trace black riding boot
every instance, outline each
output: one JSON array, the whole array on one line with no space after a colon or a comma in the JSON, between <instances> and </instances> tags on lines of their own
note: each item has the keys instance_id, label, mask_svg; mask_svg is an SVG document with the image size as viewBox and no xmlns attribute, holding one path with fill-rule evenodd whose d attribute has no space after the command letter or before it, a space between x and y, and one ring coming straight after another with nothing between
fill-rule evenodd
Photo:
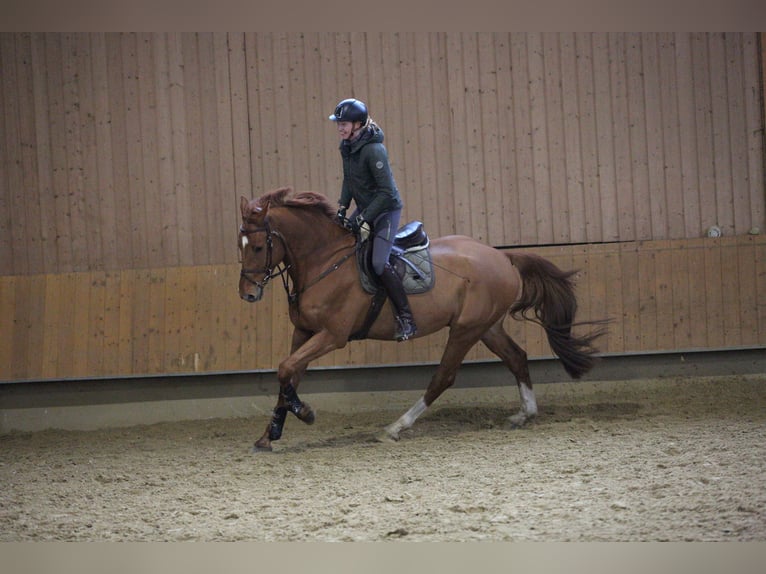
<instances>
[{"instance_id":1,"label":"black riding boot","mask_svg":"<svg viewBox=\"0 0 766 574\"><path fill-rule=\"evenodd\" d=\"M386 264L383 272L379 277L396 311L396 316L400 329L397 335L397 341L403 341L409 339L415 336L417 329L408 301L408 299L402 281L390 264Z\"/></svg>"}]
</instances>

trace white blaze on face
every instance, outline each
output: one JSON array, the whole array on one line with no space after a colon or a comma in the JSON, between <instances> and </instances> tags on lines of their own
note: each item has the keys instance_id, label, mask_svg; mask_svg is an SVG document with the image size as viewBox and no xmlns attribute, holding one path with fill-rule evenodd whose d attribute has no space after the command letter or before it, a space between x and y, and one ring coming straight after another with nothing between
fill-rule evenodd
<instances>
[{"instance_id":1,"label":"white blaze on face","mask_svg":"<svg viewBox=\"0 0 766 574\"><path fill-rule=\"evenodd\" d=\"M249 243L248 240L247 236L242 236L241 243L242 250L244 251L248 244Z\"/></svg>"}]
</instances>

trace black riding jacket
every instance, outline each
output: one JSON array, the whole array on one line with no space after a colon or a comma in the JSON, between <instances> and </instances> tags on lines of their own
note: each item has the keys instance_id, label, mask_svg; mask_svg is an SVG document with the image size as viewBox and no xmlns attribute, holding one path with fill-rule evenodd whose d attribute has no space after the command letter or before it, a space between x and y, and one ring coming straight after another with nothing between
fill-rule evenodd
<instances>
[{"instance_id":1,"label":"black riding jacket","mask_svg":"<svg viewBox=\"0 0 766 574\"><path fill-rule=\"evenodd\" d=\"M359 138L353 141L343 140L339 146L343 163L343 181L339 205L348 208L353 198L364 220L373 223L380 214L402 208L403 204L389 165L387 151L383 143L384 137L383 131L378 126L373 125L362 133Z\"/></svg>"}]
</instances>

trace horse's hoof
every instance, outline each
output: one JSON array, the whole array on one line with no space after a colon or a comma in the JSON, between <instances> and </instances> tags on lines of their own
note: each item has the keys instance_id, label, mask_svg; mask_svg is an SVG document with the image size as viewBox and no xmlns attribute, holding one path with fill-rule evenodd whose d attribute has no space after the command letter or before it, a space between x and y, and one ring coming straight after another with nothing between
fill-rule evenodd
<instances>
[{"instance_id":1,"label":"horse's hoof","mask_svg":"<svg viewBox=\"0 0 766 574\"><path fill-rule=\"evenodd\" d=\"M315 421L315 412L307 403L303 403L301 410L296 414L297 418L303 422L309 425L313 424Z\"/></svg>"},{"instance_id":2,"label":"horse's hoof","mask_svg":"<svg viewBox=\"0 0 766 574\"><path fill-rule=\"evenodd\" d=\"M258 443L255 443L250 451L254 454L256 454L264 452L273 452L273 449L271 445L258 445Z\"/></svg>"},{"instance_id":3,"label":"horse's hoof","mask_svg":"<svg viewBox=\"0 0 766 574\"><path fill-rule=\"evenodd\" d=\"M376 441L380 443L391 443L398 442L400 438L399 433L387 428L376 436Z\"/></svg>"},{"instance_id":4,"label":"horse's hoof","mask_svg":"<svg viewBox=\"0 0 766 574\"><path fill-rule=\"evenodd\" d=\"M519 413L518 414L508 417L507 421L508 425L511 429L518 429L524 426L526 422L527 418L525 414Z\"/></svg>"}]
</instances>

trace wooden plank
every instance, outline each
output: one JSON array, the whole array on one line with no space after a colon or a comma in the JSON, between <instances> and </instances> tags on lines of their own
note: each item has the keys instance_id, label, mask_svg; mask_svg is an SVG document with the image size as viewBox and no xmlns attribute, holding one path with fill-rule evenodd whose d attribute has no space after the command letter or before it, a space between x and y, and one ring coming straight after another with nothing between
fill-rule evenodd
<instances>
[{"instance_id":1,"label":"wooden plank","mask_svg":"<svg viewBox=\"0 0 766 574\"><path fill-rule=\"evenodd\" d=\"M643 66L643 44L641 34L625 34L625 81L627 89L628 146L629 152L630 187L632 198L632 219L634 223L634 239L652 239L651 202L649 197L648 148L649 147L646 117L646 104L644 93L646 81ZM654 48L650 43L649 50Z\"/></svg>"},{"instance_id":2,"label":"wooden plank","mask_svg":"<svg viewBox=\"0 0 766 574\"><path fill-rule=\"evenodd\" d=\"M742 345L742 331L740 311L740 302L738 301L740 273L737 249L736 238L724 237L720 241L721 259L720 263L721 277L721 285L723 296L722 314L723 318L723 343L725 347Z\"/></svg>"},{"instance_id":3,"label":"wooden plank","mask_svg":"<svg viewBox=\"0 0 766 574\"><path fill-rule=\"evenodd\" d=\"M756 308L758 336L758 345L766 345L766 237L757 235L755 253L755 262L754 269L756 277L756 291L757 295L756 304Z\"/></svg>"},{"instance_id":4,"label":"wooden plank","mask_svg":"<svg viewBox=\"0 0 766 574\"><path fill-rule=\"evenodd\" d=\"M613 137L612 144L614 155L616 178L616 202L618 233L620 240L636 240L636 224L634 208L631 151L630 145L631 141L627 77L626 66L626 42L625 35L621 33L611 33L608 40L609 52L609 67L610 89L612 112L612 131Z\"/></svg>"},{"instance_id":5,"label":"wooden plank","mask_svg":"<svg viewBox=\"0 0 766 574\"><path fill-rule=\"evenodd\" d=\"M225 188L221 179L221 154L219 134L224 133L224 139L229 147L226 161L230 161L231 153L230 149L231 135L225 131L226 124L231 122L228 116L228 74L218 78L218 67L227 73L226 61L222 61L219 67L216 63L214 40L212 33L198 33L197 38L199 59L201 124L200 125L203 172L201 182L201 190L204 200L199 206L207 235L208 257L196 264L207 265L225 260L225 250L233 246L230 229L222 224L225 212L231 212L231 207L238 204L231 200L227 202L223 200ZM219 105L218 97L219 87L223 98L222 106ZM223 106L225 115L221 117L218 113Z\"/></svg>"},{"instance_id":6,"label":"wooden plank","mask_svg":"<svg viewBox=\"0 0 766 574\"><path fill-rule=\"evenodd\" d=\"M511 42L510 33L494 33L492 38L495 61L496 78L495 83L497 115L496 122L500 127L496 141L497 148L498 174L496 184L498 197L493 203L499 211L492 216L498 219L499 230L492 231L500 236L497 240L492 239L492 244L498 246L507 246L519 243L520 232L518 218L518 191L516 187L516 169L515 161L516 145L513 135L515 131L512 103L512 77L510 48Z\"/></svg>"},{"instance_id":7,"label":"wooden plank","mask_svg":"<svg viewBox=\"0 0 766 574\"><path fill-rule=\"evenodd\" d=\"M27 254L27 229L23 223L26 215L21 154L19 117L21 112L19 104L19 99L16 95L18 82L15 39L13 35L3 33L0 37L0 66L2 66L2 91L8 95L5 99L3 110L4 127L2 144L5 149L5 161L3 167L3 178L7 192L4 215L8 229L9 245L9 267L13 273L25 274L29 272L29 264Z\"/></svg>"},{"instance_id":8,"label":"wooden plank","mask_svg":"<svg viewBox=\"0 0 766 574\"><path fill-rule=\"evenodd\" d=\"M721 238L706 238L704 249L706 308L706 318L707 346L713 348L723 347L725 343L723 309L724 296L721 266Z\"/></svg>"},{"instance_id":9,"label":"wooden plank","mask_svg":"<svg viewBox=\"0 0 766 574\"><path fill-rule=\"evenodd\" d=\"M677 76L678 72L676 64L675 35L661 33L659 41L660 73L660 102L662 113L662 123L665 170L664 194L666 198L667 208L667 227L664 233L660 235L659 230L653 230L655 239L672 237L676 236L676 230L685 228L683 209L681 149L681 143L679 129L679 120Z\"/></svg>"},{"instance_id":10,"label":"wooden plank","mask_svg":"<svg viewBox=\"0 0 766 574\"><path fill-rule=\"evenodd\" d=\"M143 33L136 36L136 67L138 75L136 85L138 109L138 130L141 154L141 208L135 210L145 227L142 232L145 236L146 259L142 265L154 268L169 264L165 260L163 244L164 211L162 206L165 189L159 187L161 156L158 128L167 125L158 123L158 91L167 89L165 84L157 84L157 73L154 68L155 61L154 46L158 41L155 35Z\"/></svg>"},{"instance_id":11,"label":"wooden plank","mask_svg":"<svg viewBox=\"0 0 766 574\"><path fill-rule=\"evenodd\" d=\"M50 34L46 36L45 50L46 76L48 88L48 120L51 142L52 190L53 199L52 203L56 216L48 224L54 232L55 241L51 243L56 253L56 270L64 272L72 269L73 262L71 221L67 214L70 207L68 199L69 190L68 185L67 161L66 116L63 88L64 78L63 73L64 65L60 35Z\"/></svg>"},{"instance_id":12,"label":"wooden plank","mask_svg":"<svg viewBox=\"0 0 766 574\"><path fill-rule=\"evenodd\" d=\"M593 35L592 42L593 55L596 134L598 160L599 192L601 223L601 234L600 241L613 241L621 238L618 213L616 160L614 144L614 123L612 117L612 103L610 76L606 71L610 69L610 62L611 52L609 44L609 38L604 34L598 33Z\"/></svg>"},{"instance_id":13,"label":"wooden plank","mask_svg":"<svg viewBox=\"0 0 766 574\"><path fill-rule=\"evenodd\" d=\"M75 365L78 360L76 356L82 340L81 332L82 328L79 324L75 326L75 320L84 311L71 303L77 300L76 284L77 276L73 273L64 273L52 277L52 281L56 286L56 296L59 300L56 305L57 311L56 315L57 353L58 358L54 367L55 377L60 378L74 377L75 371Z\"/></svg>"},{"instance_id":14,"label":"wooden plank","mask_svg":"<svg viewBox=\"0 0 766 574\"><path fill-rule=\"evenodd\" d=\"M21 342L21 338L18 334L20 330L16 321L16 282L24 280L13 276L0 276L0 333L2 333L2 340L0 344L0 381L8 381L14 378L14 360L15 352L14 345ZM41 344L38 349L42 348Z\"/></svg>"},{"instance_id":15,"label":"wooden plank","mask_svg":"<svg viewBox=\"0 0 766 574\"><path fill-rule=\"evenodd\" d=\"M225 266L218 278L218 287L216 291L216 307L221 309L222 317L222 331L221 336L225 346L224 364L227 370L239 371L245 368L243 364L244 356L242 348L242 325L247 318L244 315L244 303L238 295L237 287L241 268L239 264Z\"/></svg>"},{"instance_id":16,"label":"wooden plank","mask_svg":"<svg viewBox=\"0 0 766 574\"><path fill-rule=\"evenodd\" d=\"M432 77L431 47L427 36L416 34L412 37L414 68L412 80L415 94L416 110L418 120L415 140L419 153L419 196L421 201L418 218L422 220L428 233L439 233L440 226L439 215L439 192L435 129L434 89ZM414 218L410 209L410 219Z\"/></svg>"},{"instance_id":17,"label":"wooden plank","mask_svg":"<svg viewBox=\"0 0 766 574\"><path fill-rule=\"evenodd\" d=\"M710 226L717 224L716 211L716 179L713 144L715 136L712 123L711 74L708 41L709 34L691 34L691 50L694 64L693 68L694 124L696 128L695 141L697 153L695 175L698 179L698 193L699 217L690 228L688 223L686 237L701 237Z\"/></svg>"},{"instance_id":18,"label":"wooden plank","mask_svg":"<svg viewBox=\"0 0 766 574\"><path fill-rule=\"evenodd\" d=\"M192 78L188 78L185 72L187 65L184 54L185 50L185 41L182 35L174 33L167 35L168 78L170 95L169 99L171 123L171 136L174 177L174 183L169 200L172 207L171 213L176 213L175 227L177 231L178 253L178 264L184 266L192 265L195 261L195 229L193 219L193 198L191 190L192 176L190 166L198 159L189 151L188 140L194 137L189 124L192 120L188 117L187 102L189 95L186 84L193 82Z\"/></svg>"},{"instance_id":19,"label":"wooden plank","mask_svg":"<svg viewBox=\"0 0 766 574\"><path fill-rule=\"evenodd\" d=\"M104 267L102 234L107 230L102 226L100 218L101 208L99 203L97 146L96 137L96 108L95 85L92 62L94 58L91 46L91 34L77 34L72 45L74 52L73 56L77 79L76 86L76 100L75 113L71 114L79 129L80 167L79 172L79 190L81 195L82 239L80 263L78 270L87 270Z\"/></svg>"},{"instance_id":20,"label":"wooden plank","mask_svg":"<svg viewBox=\"0 0 766 574\"><path fill-rule=\"evenodd\" d=\"M534 191L535 203L534 216L537 221L537 234L535 240L536 245L554 243L551 195L549 143L547 136L545 97L545 67L543 55L542 35L529 33L527 37L528 46L527 63L529 70L529 85L531 125L532 164L532 175L534 183Z\"/></svg>"},{"instance_id":21,"label":"wooden plank","mask_svg":"<svg viewBox=\"0 0 766 574\"><path fill-rule=\"evenodd\" d=\"M164 336L165 326L165 307L167 299L166 290L166 269L152 269L147 271L145 278L148 283L144 288L148 292L147 315L147 321L145 325L141 325L140 329L146 331L147 350L146 355L146 367L145 372L152 374L159 374L167 372L165 361L165 340Z\"/></svg>"},{"instance_id":22,"label":"wooden plank","mask_svg":"<svg viewBox=\"0 0 766 574\"><path fill-rule=\"evenodd\" d=\"M589 218L587 213L584 188L583 151L581 143L582 135L585 130L580 117L581 104L579 96L581 90L577 63L578 57L576 39L574 33L565 33L560 36L560 58L564 140L564 162L562 167L565 178L565 185L560 192L566 192L566 202L568 233L569 242L584 242L588 240L586 222Z\"/></svg>"},{"instance_id":23,"label":"wooden plank","mask_svg":"<svg viewBox=\"0 0 766 574\"><path fill-rule=\"evenodd\" d=\"M207 216L207 195L205 189L205 152L202 95L204 81L201 75L198 34L182 34L181 40L183 64L184 98L184 110L186 121L186 140L184 144L188 154L188 195L178 200L190 202L188 210L191 238L191 265L204 264L210 261L211 254Z\"/></svg>"},{"instance_id":24,"label":"wooden plank","mask_svg":"<svg viewBox=\"0 0 766 574\"><path fill-rule=\"evenodd\" d=\"M151 232L148 228L142 190L144 178L143 146L141 135L141 115L138 76L139 72L137 56L137 36L132 34L121 34L121 45L125 122L124 126L125 150L127 161L125 194L128 217L132 258L130 264L131 268L139 268L148 266L148 237Z\"/></svg>"},{"instance_id":25,"label":"wooden plank","mask_svg":"<svg viewBox=\"0 0 766 574\"><path fill-rule=\"evenodd\" d=\"M503 245L502 191L500 185L499 134L498 111L497 68L494 42L492 34L488 32L480 32L466 36L466 40L470 43L471 61L467 83L475 82L476 90L472 95L478 105L474 106L475 128L469 131L472 143L469 149L472 169L471 184L474 188L471 193L473 228L482 230L478 233L474 230L474 237L490 245ZM477 350L481 350L482 346L477 346Z\"/></svg>"},{"instance_id":26,"label":"wooden plank","mask_svg":"<svg viewBox=\"0 0 766 574\"><path fill-rule=\"evenodd\" d=\"M647 152L646 153L647 187L642 194L648 205L650 221L650 232L648 237L639 236L643 239L660 239L668 236L665 182L665 172L663 138L662 97L661 88L662 82L657 34L653 33L642 34L641 42L643 59L642 64L645 107L643 111L645 124Z\"/></svg>"},{"instance_id":27,"label":"wooden plank","mask_svg":"<svg viewBox=\"0 0 766 574\"><path fill-rule=\"evenodd\" d=\"M108 66L108 53L105 34L99 33L90 35L92 55L91 61L93 89L93 121L95 128L94 141L96 160L95 170L96 184L95 198L98 205L97 216L101 228L100 239L100 250L103 269L113 269L117 267L119 254L122 250L122 245L118 245L118 229L117 224L118 214L116 206L114 173L113 169L114 157L112 146L112 123L110 106L111 102Z\"/></svg>"},{"instance_id":28,"label":"wooden plank","mask_svg":"<svg viewBox=\"0 0 766 574\"><path fill-rule=\"evenodd\" d=\"M551 212L549 216L551 223L551 240L555 243L571 243L569 200L569 189L567 185L567 156L562 87L563 72L560 54L559 34L549 32L542 35L544 97L545 127L547 155L548 185L547 193L551 196L548 208Z\"/></svg>"},{"instance_id":29,"label":"wooden plank","mask_svg":"<svg viewBox=\"0 0 766 574\"><path fill-rule=\"evenodd\" d=\"M15 272L13 262L11 223L10 215L12 202L11 191L7 176L9 169L6 163L10 161L9 154L4 153L0 155L0 274L11 274ZM6 99L15 97L11 94L6 94L6 89L2 81L0 81L0 110L7 110ZM6 113L0 113L0 134L8 134L8 129L6 125ZM6 78L4 59L0 56L0 78Z\"/></svg>"},{"instance_id":30,"label":"wooden plank","mask_svg":"<svg viewBox=\"0 0 766 574\"><path fill-rule=\"evenodd\" d=\"M450 191L454 199L455 225L455 233L472 236L470 216L470 199L469 195L470 183L468 179L468 155L465 143L467 131L466 114L466 103L464 91L464 66L462 54L462 39L460 35L451 32L447 37L448 94L451 114L449 129L451 144L452 181Z\"/></svg>"},{"instance_id":31,"label":"wooden plank","mask_svg":"<svg viewBox=\"0 0 766 574\"><path fill-rule=\"evenodd\" d=\"M92 315L94 311L90 305L90 295L93 288L90 274L86 272L78 272L71 275L73 298L70 300L78 303L73 308L72 332L69 355L71 363L71 369L66 375L72 377L88 377L90 372L88 363L89 352Z\"/></svg>"},{"instance_id":32,"label":"wooden plank","mask_svg":"<svg viewBox=\"0 0 766 574\"><path fill-rule=\"evenodd\" d=\"M174 168L176 161L174 154L174 135L172 95L177 88L172 85L169 57L168 39L166 34L155 34L152 39L152 61L153 81L156 86L155 95L157 103L154 118L156 125L157 185L161 192L155 200L155 204L160 211L162 224L156 228L154 233L158 235L162 246L161 259L166 267L180 264L180 256L177 194ZM148 110L146 116L150 117Z\"/></svg>"},{"instance_id":33,"label":"wooden plank","mask_svg":"<svg viewBox=\"0 0 766 574\"><path fill-rule=\"evenodd\" d=\"M422 179L423 161L422 148L419 144L419 136L421 123L418 90L417 71L415 59L414 34L406 33L399 36L398 48L400 61L400 99L405 102L412 102L411 106L401 106L397 115L401 133L401 141L400 156L396 158L397 168L395 178L405 204L401 223L416 219L422 221L424 214L427 210L423 200L424 186Z\"/></svg>"},{"instance_id":34,"label":"wooden plank","mask_svg":"<svg viewBox=\"0 0 766 574\"><path fill-rule=\"evenodd\" d=\"M761 98L760 88L764 86L762 79L765 75L764 70L759 68L758 35L753 33L746 33L743 39L743 65L745 72L744 96L745 100L747 133L747 174L749 197L749 212L751 219L751 231L763 233L766 229L766 195L763 191L763 186L758 182L764 182L764 141L759 131L766 128L763 124L764 112L766 108L766 100ZM766 67L766 63L760 60L762 66ZM760 129L753 129L754 126L760 126Z\"/></svg>"},{"instance_id":35,"label":"wooden plank","mask_svg":"<svg viewBox=\"0 0 766 574\"><path fill-rule=\"evenodd\" d=\"M593 57L592 34L577 33L575 37L577 92L578 114L580 125L580 154L582 166L584 212L580 224L583 228L586 241L591 242L599 241L603 237L600 189L600 172L596 123L595 77Z\"/></svg>"},{"instance_id":36,"label":"wooden plank","mask_svg":"<svg viewBox=\"0 0 766 574\"><path fill-rule=\"evenodd\" d=\"M22 379L28 376L29 353L33 350L29 348L27 335L33 321L29 303L31 281L39 281L43 292L42 296L43 300L42 312L39 318L42 335L42 341L37 350L39 357L37 368L41 378L56 378L58 374L57 367L59 350L57 342L59 334L59 307L60 301L57 286L48 274L39 276L18 277L16 281L16 295L14 305L14 321L15 329L13 342L12 377Z\"/></svg>"},{"instance_id":37,"label":"wooden plank","mask_svg":"<svg viewBox=\"0 0 766 574\"><path fill-rule=\"evenodd\" d=\"M87 327L87 355L84 376L96 377L108 375L104 368L106 351L105 345L106 325L106 308L108 295L106 290L107 282L107 273L103 271L95 271L87 274L85 278L89 286L88 295L89 319Z\"/></svg>"},{"instance_id":38,"label":"wooden plank","mask_svg":"<svg viewBox=\"0 0 766 574\"><path fill-rule=\"evenodd\" d=\"M253 187L250 160L250 132L251 120L248 113L248 95L247 91L248 75L248 66L245 39L245 35L240 33L230 33L228 37L231 116L232 148L234 173L233 198L235 202L234 209L235 222L239 222L238 200L240 196L250 197ZM236 259L226 262L234 264Z\"/></svg>"},{"instance_id":39,"label":"wooden plank","mask_svg":"<svg viewBox=\"0 0 766 574\"><path fill-rule=\"evenodd\" d=\"M690 41L690 33L676 33L676 60L678 95L679 101L687 104L679 104L679 121L681 184L681 205L683 226L671 227L670 237L674 239L699 235L700 206L699 197L699 183L697 157L697 140L694 105L685 102L695 102L694 75L696 73Z\"/></svg>"},{"instance_id":40,"label":"wooden plank","mask_svg":"<svg viewBox=\"0 0 766 574\"><path fill-rule=\"evenodd\" d=\"M452 167L448 159L452 154L452 138L443 134L441 129L449 125L451 112L449 104L449 91L448 50L444 33L429 38L431 62L437 62L438 66L432 69L432 73L429 79L432 84L435 137L434 159L436 172L436 187L437 201L431 205L437 211L438 225L435 229L431 228L437 237L455 233L456 229L454 203L451 196L452 182ZM429 220L434 219L434 215L428 213Z\"/></svg>"},{"instance_id":41,"label":"wooden plank","mask_svg":"<svg viewBox=\"0 0 766 574\"><path fill-rule=\"evenodd\" d=\"M674 328L677 321L678 313L677 303L674 299L672 278L673 272L673 253L671 241L657 241L655 255L655 279L657 306L656 324L657 328L657 337L656 350L670 350L674 348Z\"/></svg>"},{"instance_id":42,"label":"wooden plank","mask_svg":"<svg viewBox=\"0 0 766 574\"><path fill-rule=\"evenodd\" d=\"M23 33L16 38L16 80L19 105L18 127L20 151L20 167L22 173L20 195L16 200L22 200L25 209L23 222L25 238L20 247L25 251L27 273L36 274L44 272L44 261L39 231L39 214L41 199L41 191L38 179L38 173L36 143L36 110L34 106L34 79L32 65L31 35ZM6 205L6 213L11 213L12 206ZM8 109L1 102L2 109ZM15 273L23 272L20 268Z\"/></svg>"},{"instance_id":43,"label":"wooden plank","mask_svg":"<svg viewBox=\"0 0 766 574\"><path fill-rule=\"evenodd\" d=\"M641 310L640 306L639 263L638 243L618 243L620 260L619 271L619 282L622 292L622 314L614 318L620 325L614 324L610 325L610 331L621 329L622 333L621 337L623 342L622 352L637 352L641 350L641 327L640 320Z\"/></svg>"},{"instance_id":44,"label":"wooden plank","mask_svg":"<svg viewBox=\"0 0 766 574\"><path fill-rule=\"evenodd\" d=\"M139 374L134 371L133 353L134 349L134 332L133 309L135 305L138 272L131 270L123 270L120 275L119 323L118 368L117 374L122 375Z\"/></svg>"},{"instance_id":45,"label":"wooden plank","mask_svg":"<svg viewBox=\"0 0 766 574\"><path fill-rule=\"evenodd\" d=\"M131 336L132 357L131 368L132 372L136 374L152 372L149 369L149 349L150 345L149 338L151 323L150 315L152 311L151 294L152 270L142 269L135 272L134 294L132 295L131 318L131 326L130 330Z\"/></svg>"},{"instance_id":46,"label":"wooden plank","mask_svg":"<svg viewBox=\"0 0 766 574\"><path fill-rule=\"evenodd\" d=\"M705 276L705 238L695 238L697 239L686 240L682 245L685 249L688 261L688 271L686 279L688 283L689 299L689 324L690 338L688 343L692 349L704 348L707 344L707 315L701 311L707 308L707 298Z\"/></svg>"},{"instance_id":47,"label":"wooden plank","mask_svg":"<svg viewBox=\"0 0 766 574\"><path fill-rule=\"evenodd\" d=\"M749 139L746 124L746 113L743 89L744 75L742 57L742 33L727 33L724 38L727 66L727 100L730 131L728 145L733 164L737 167L732 171L732 190L731 197L733 208L733 233L738 235L748 233L751 227L750 196L747 165ZM761 195L763 195L763 182L756 184Z\"/></svg>"},{"instance_id":48,"label":"wooden plank","mask_svg":"<svg viewBox=\"0 0 766 574\"><path fill-rule=\"evenodd\" d=\"M658 349L657 340L657 322L658 309L657 288L655 281L656 269L655 270L656 249L650 249L646 243L639 243L638 256L638 285L639 301L640 351L652 351Z\"/></svg>"},{"instance_id":49,"label":"wooden plank","mask_svg":"<svg viewBox=\"0 0 766 574\"><path fill-rule=\"evenodd\" d=\"M114 267L119 269L130 268L134 259L133 225L131 215L131 204L129 195L128 154L126 135L126 93L123 83L123 60L121 34L106 34L106 65L107 77L105 81L109 91L110 107L104 110L105 116L104 121L110 126L103 132L110 136L111 154L102 158L102 166L111 166L111 179L115 190L108 195L114 214L114 225L112 229L115 237L113 246L115 255ZM117 219L122 224L116 225Z\"/></svg>"},{"instance_id":50,"label":"wooden plank","mask_svg":"<svg viewBox=\"0 0 766 574\"><path fill-rule=\"evenodd\" d=\"M691 289L692 278L690 272L687 250L683 242L677 242L671 245L671 280L673 312L673 349L683 350L693 348L692 341L692 334L694 314L691 305Z\"/></svg>"},{"instance_id":51,"label":"wooden plank","mask_svg":"<svg viewBox=\"0 0 766 574\"><path fill-rule=\"evenodd\" d=\"M469 210L466 214L466 230L470 236L485 243L489 242L487 225L488 209L486 198L486 186L485 175L482 163L482 148L481 135L485 126L482 107L483 101L480 82L479 58L480 54L476 33L463 33L460 38L461 50L461 80L463 84L460 132L463 136L463 144L465 148L465 162L467 181L464 188L456 193L468 193L463 205Z\"/></svg>"},{"instance_id":52,"label":"wooden plank","mask_svg":"<svg viewBox=\"0 0 766 574\"><path fill-rule=\"evenodd\" d=\"M120 374L120 354L121 328L120 324L122 299L121 292L121 280L122 274L118 272L106 272L104 278L104 321L103 344L103 366L100 374L104 376L112 376Z\"/></svg>"},{"instance_id":53,"label":"wooden plank","mask_svg":"<svg viewBox=\"0 0 766 574\"><path fill-rule=\"evenodd\" d=\"M740 344L744 346L754 346L758 344L758 314L757 301L758 297L756 269L756 249L753 235L738 237L736 245L739 275L737 282L738 292L736 298L739 304L739 325L741 333Z\"/></svg>"},{"instance_id":54,"label":"wooden plank","mask_svg":"<svg viewBox=\"0 0 766 574\"><path fill-rule=\"evenodd\" d=\"M76 35L61 34L62 80L62 98L64 114L63 124L64 130L64 144L61 168L66 172L66 184L67 208L64 214L69 226L69 240L72 257L68 270L76 271L88 268L88 229L90 222L86 220L85 205L85 191L83 183L83 153L79 112L82 106L79 97L78 85L80 80L76 42Z\"/></svg>"},{"instance_id":55,"label":"wooden plank","mask_svg":"<svg viewBox=\"0 0 766 574\"><path fill-rule=\"evenodd\" d=\"M589 250L591 277L590 294L591 303L590 318L595 320L609 318L615 321L614 326L621 320L625 313L623 295L625 291L623 283L632 279L629 275L626 279L622 276L621 253L619 244L615 243L595 244L589 246ZM602 343L597 343L602 353L620 353L625 347L622 328L618 326L614 329L610 329L609 334Z\"/></svg>"}]
</instances>

